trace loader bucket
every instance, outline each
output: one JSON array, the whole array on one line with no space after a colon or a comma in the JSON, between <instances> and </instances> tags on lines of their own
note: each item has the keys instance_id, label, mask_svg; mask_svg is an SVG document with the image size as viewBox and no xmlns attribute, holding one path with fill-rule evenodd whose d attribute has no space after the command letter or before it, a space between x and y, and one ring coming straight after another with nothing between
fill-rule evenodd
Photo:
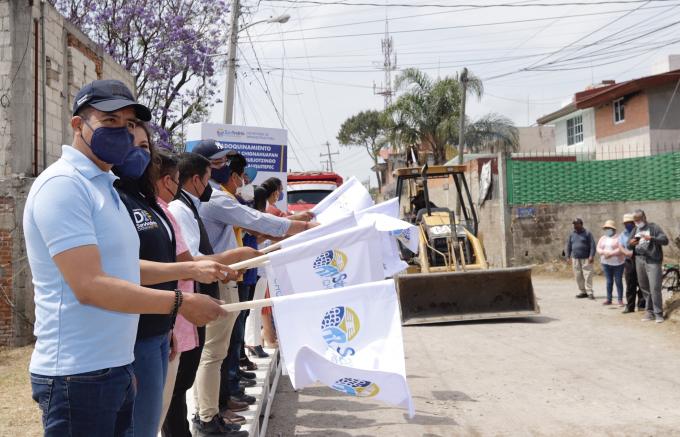
<instances>
[{"instance_id":1,"label":"loader bucket","mask_svg":"<svg viewBox=\"0 0 680 437\"><path fill-rule=\"evenodd\" d=\"M516 267L518 268L495 269L460 272L403 274L396 277L403 325L422 324L458 321L524 317L538 315L540 311L535 296L531 279L531 267Z\"/></svg>"}]
</instances>

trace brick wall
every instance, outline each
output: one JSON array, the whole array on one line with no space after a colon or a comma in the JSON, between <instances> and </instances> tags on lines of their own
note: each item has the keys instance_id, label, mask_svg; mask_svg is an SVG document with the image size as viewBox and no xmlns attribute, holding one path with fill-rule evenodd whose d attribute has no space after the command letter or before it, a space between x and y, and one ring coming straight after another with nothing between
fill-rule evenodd
<instances>
[{"instance_id":1,"label":"brick wall","mask_svg":"<svg viewBox=\"0 0 680 437\"><path fill-rule=\"evenodd\" d=\"M610 136L623 134L633 130L649 126L649 110L648 99L646 93L643 92L624 97L624 111L625 117L623 122L618 123L614 123L613 102L611 102L595 109L595 123L596 137L598 141L603 140Z\"/></svg>"},{"instance_id":2,"label":"brick wall","mask_svg":"<svg viewBox=\"0 0 680 437\"><path fill-rule=\"evenodd\" d=\"M33 179L26 178L9 178L0 180L0 345L23 345L32 340L32 321L34 317L33 313L32 288L26 260L22 229L20 221L27 193Z\"/></svg>"},{"instance_id":3,"label":"brick wall","mask_svg":"<svg viewBox=\"0 0 680 437\"><path fill-rule=\"evenodd\" d=\"M134 90L134 79L126 71L76 28L65 20L48 2L44 5L46 69L45 88L46 106L42 108L42 56L39 32L36 37L35 27L40 17L40 2L25 0L0 0L0 276L0 345L21 344L31 341L31 320L33 316L33 294L21 228L23 205L32 180L34 165L37 161L39 171L59 158L62 144L71 144L72 134L70 127L71 110L75 94L82 85L96 79L119 79ZM43 123L46 129L46 163L42 162ZM38 144L38 154L34 152L36 137ZM38 88L35 82L37 74ZM46 115L43 120L43 108Z\"/></svg>"}]
</instances>

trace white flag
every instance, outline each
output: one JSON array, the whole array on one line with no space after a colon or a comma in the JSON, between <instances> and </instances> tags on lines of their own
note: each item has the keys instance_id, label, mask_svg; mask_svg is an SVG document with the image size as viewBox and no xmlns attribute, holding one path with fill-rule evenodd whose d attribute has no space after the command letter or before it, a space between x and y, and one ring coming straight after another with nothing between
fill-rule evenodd
<instances>
[{"instance_id":1,"label":"white flag","mask_svg":"<svg viewBox=\"0 0 680 437\"><path fill-rule=\"evenodd\" d=\"M406 379L402 333L397 296L393 280L387 280L332 290L292 295L273 299L274 315L278 332L281 352L294 388L299 389L319 381L332 388L354 396L375 398L408 409L412 418L413 405Z\"/></svg>"},{"instance_id":2,"label":"white flag","mask_svg":"<svg viewBox=\"0 0 680 437\"><path fill-rule=\"evenodd\" d=\"M362 210L356 213L358 219L360 219L362 214L369 213L375 213L387 215L394 218L399 218L399 199L395 197L389 200L379 203L375 205Z\"/></svg>"},{"instance_id":3,"label":"white flag","mask_svg":"<svg viewBox=\"0 0 680 437\"><path fill-rule=\"evenodd\" d=\"M337 219L294 235L285 239L280 242L281 248L286 248L299 243L312 240L320 237L338 232L355 227L358 225L355 215L351 213Z\"/></svg>"},{"instance_id":4,"label":"white flag","mask_svg":"<svg viewBox=\"0 0 680 437\"><path fill-rule=\"evenodd\" d=\"M269 261L265 268L270 287L270 291L273 296L279 296L315 290L337 288L383 279L383 263L381 247L381 233L372 226L356 227L301 243L269 254Z\"/></svg>"},{"instance_id":5,"label":"white flag","mask_svg":"<svg viewBox=\"0 0 680 437\"><path fill-rule=\"evenodd\" d=\"M373 201L370 195L364 186L354 177L351 178L327 196L320 202L311 209L315 215L318 222L323 224L333 221L350 213L364 209L373 205Z\"/></svg>"},{"instance_id":6,"label":"white flag","mask_svg":"<svg viewBox=\"0 0 680 437\"><path fill-rule=\"evenodd\" d=\"M396 228L393 226L388 229L379 229L381 236L381 244L383 267L383 278L391 277L396 274L408 268L408 264L401 260L399 248L397 244L394 233ZM357 226L357 221L353 213L342 218L295 235L280 242L281 247L285 249L304 242L332 234L340 231L349 229ZM378 227L375 223L376 220L371 221L365 217L364 221L366 226L371 226ZM375 216L379 214L369 214L365 216ZM394 219L398 222L405 223L398 220Z\"/></svg>"},{"instance_id":7,"label":"white flag","mask_svg":"<svg viewBox=\"0 0 680 437\"><path fill-rule=\"evenodd\" d=\"M418 227L407 222L399 220L399 198L393 198L389 200L365 209L355 214L360 224L375 223L377 228L382 231L388 231L398 240L402 242L408 249L417 254L419 250L419 231ZM373 214L379 214L386 217L379 218ZM365 216L373 216L367 219Z\"/></svg>"},{"instance_id":8,"label":"white flag","mask_svg":"<svg viewBox=\"0 0 680 437\"><path fill-rule=\"evenodd\" d=\"M360 225L374 225L379 231L386 232L400 241L410 250L415 253L418 253L419 245L418 236L419 228L413 224L383 214L373 213L360 213L361 215L357 218Z\"/></svg>"}]
</instances>

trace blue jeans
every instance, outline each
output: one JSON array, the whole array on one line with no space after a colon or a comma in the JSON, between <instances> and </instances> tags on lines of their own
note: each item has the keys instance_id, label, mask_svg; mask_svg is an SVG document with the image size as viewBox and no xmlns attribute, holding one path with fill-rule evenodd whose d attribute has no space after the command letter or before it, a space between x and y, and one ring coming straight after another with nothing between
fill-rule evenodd
<instances>
[{"instance_id":1,"label":"blue jeans","mask_svg":"<svg viewBox=\"0 0 680 437\"><path fill-rule=\"evenodd\" d=\"M44 437L112 436L131 437L133 433L133 409L135 397L135 378L131 364L126 366L104 369L80 374L65 376L46 376L31 374L32 396L41 409Z\"/></svg>"},{"instance_id":2,"label":"blue jeans","mask_svg":"<svg viewBox=\"0 0 680 437\"><path fill-rule=\"evenodd\" d=\"M155 437L159 429L160 416L162 411L162 395L167 373L169 357L169 339L167 333L162 335L141 339L137 339L134 350L135 360L133 364L135 375L137 379L137 395L134 408L135 437Z\"/></svg>"},{"instance_id":3,"label":"blue jeans","mask_svg":"<svg viewBox=\"0 0 680 437\"><path fill-rule=\"evenodd\" d=\"M605 275L606 279L606 285L607 301L611 301L612 299L613 284L616 283L617 292L618 300L621 301L623 300L623 283L622 279L624 270L624 264L616 266L612 265L602 264L603 271Z\"/></svg>"}]
</instances>

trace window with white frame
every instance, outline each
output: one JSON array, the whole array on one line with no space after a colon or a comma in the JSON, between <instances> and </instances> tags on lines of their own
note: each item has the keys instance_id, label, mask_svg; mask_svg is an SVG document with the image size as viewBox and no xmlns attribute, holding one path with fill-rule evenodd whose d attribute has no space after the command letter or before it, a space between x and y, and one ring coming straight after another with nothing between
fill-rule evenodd
<instances>
[{"instance_id":1,"label":"window with white frame","mask_svg":"<svg viewBox=\"0 0 680 437\"><path fill-rule=\"evenodd\" d=\"M574 117L567 120L567 144L572 145L577 144L583 142L583 125L582 114Z\"/></svg>"},{"instance_id":2,"label":"window with white frame","mask_svg":"<svg viewBox=\"0 0 680 437\"><path fill-rule=\"evenodd\" d=\"M623 98L619 98L613 102L614 123L620 123L624 121L625 121L625 107Z\"/></svg>"}]
</instances>

